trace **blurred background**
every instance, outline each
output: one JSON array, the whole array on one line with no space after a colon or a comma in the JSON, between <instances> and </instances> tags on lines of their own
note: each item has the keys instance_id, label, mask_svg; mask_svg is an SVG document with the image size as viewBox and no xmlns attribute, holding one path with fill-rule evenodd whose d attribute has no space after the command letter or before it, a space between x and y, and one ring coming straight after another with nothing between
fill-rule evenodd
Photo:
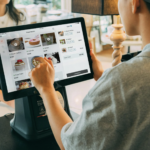
<instances>
[{"instance_id":1,"label":"blurred background","mask_svg":"<svg viewBox=\"0 0 150 150\"><path fill-rule=\"evenodd\" d=\"M106 61L107 62L111 62L112 60L111 56L113 49L112 51L111 45L112 47L112 43L109 39L109 36L113 30L111 26L112 24L117 22L117 16L104 16L88 15L77 13L72 13L71 10L71 0L22 0L15 0L15 7L22 10L22 9L26 12L29 25L30 24L32 24L42 22L47 22L55 20L67 19L71 18L80 17L84 17L86 23L86 27L89 40L92 42L93 48L94 51L102 62ZM142 49L142 40L140 36L135 36L133 37L127 36L126 39L123 43L124 48L122 49L123 53L128 53L138 51ZM106 68L110 65L106 66L108 65L105 66Z\"/></svg>"},{"instance_id":2,"label":"blurred background","mask_svg":"<svg viewBox=\"0 0 150 150\"><path fill-rule=\"evenodd\" d=\"M70 19L68 18L83 17L85 20L88 38L92 43L93 49L97 57L101 62L104 69L105 70L109 68L111 68L112 58L113 49L112 48L112 43L109 38L110 34L112 33L113 29L111 25L116 22L117 24L118 16L104 16L88 15L77 13L72 13L71 10L71 0L19 0L15 0L15 7L20 10L24 10L26 12L28 24L33 24L43 22L50 22L55 20ZM68 86L66 88L69 101L69 102L70 109L79 114L82 112L82 101L85 96L95 83L94 79L89 81L87 81ZM142 40L140 36L136 36L132 37L130 36L126 36L126 40L121 44L123 45L122 52L124 54L135 52L142 50Z\"/></svg>"}]
</instances>

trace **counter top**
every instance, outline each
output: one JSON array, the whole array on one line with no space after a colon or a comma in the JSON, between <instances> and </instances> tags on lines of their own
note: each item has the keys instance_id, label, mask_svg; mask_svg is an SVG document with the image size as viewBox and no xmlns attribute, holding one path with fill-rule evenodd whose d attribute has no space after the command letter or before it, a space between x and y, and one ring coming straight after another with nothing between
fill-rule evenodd
<instances>
[{"instance_id":1,"label":"counter top","mask_svg":"<svg viewBox=\"0 0 150 150\"><path fill-rule=\"evenodd\" d=\"M60 150L60 149L57 144L53 135L50 136L50 137L37 141L31 142L27 141L24 139L22 137L12 130L11 129L9 122L13 117L13 115L9 115L11 116L4 117L0 117L0 150Z\"/></svg>"}]
</instances>

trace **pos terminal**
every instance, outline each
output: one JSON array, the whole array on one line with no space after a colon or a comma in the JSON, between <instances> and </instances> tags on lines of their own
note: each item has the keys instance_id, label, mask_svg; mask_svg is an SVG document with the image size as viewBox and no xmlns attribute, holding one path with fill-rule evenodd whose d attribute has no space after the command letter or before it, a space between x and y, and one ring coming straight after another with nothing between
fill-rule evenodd
<instances>
[{"instance_id":1,"label":"pos terminal","mask_svg":"<svg viewBox=\"0 0 150 150\"><path fill-rule=\"evenodd\" d=\"M71 117L66 93L65 86L71 84L87 80L93 78L92 65L89 53L89 48L85 25L83 18L75 18L77 19L72 19L56 21L52 22L42 23L31 25L25 25L16 27L12 27L0 29L0 51L1 55L0 62L0 78L3 95L5 101L15 99L15 113L14 118L10 121L10 125L14 131L15 131L27 140L36 140L41 139L48 136L52 134L52 131L49 124L42 98L40 97L39 93L34 86L28 75L29 71L41 63L35 60L36 57L46 57L52 61L55 69L55 81L54 86L57 92L58 97L62 106L69 116Z\"/></svg>"}]
</instances>

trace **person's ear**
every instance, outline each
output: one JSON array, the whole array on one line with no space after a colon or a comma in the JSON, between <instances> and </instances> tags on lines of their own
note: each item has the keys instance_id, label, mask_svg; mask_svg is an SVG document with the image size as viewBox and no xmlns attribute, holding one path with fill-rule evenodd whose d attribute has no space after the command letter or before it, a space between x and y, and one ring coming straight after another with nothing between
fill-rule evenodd
<instances>
[{"instance_id":1,"label":"person's ear","mask_svg":"<svg viewBox=\"0 0 150 150\"><path fill-rule=\"evenodd\" d=\"M132 0L132 13L134 14L138 12L140 5L140 0Z\"/></svg>"}]
</instances>

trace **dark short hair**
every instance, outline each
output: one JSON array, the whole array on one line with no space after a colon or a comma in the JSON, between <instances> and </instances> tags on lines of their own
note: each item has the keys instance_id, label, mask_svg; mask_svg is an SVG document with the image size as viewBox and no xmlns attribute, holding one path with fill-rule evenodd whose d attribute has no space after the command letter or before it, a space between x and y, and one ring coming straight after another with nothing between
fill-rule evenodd
<instances>
[{"instance_id":1,"label":"dark short hair","mask_svg":"<svg viewBox=\"0 0 150 150\"><path fill-rule=\"evenodd\" d=\"M150 13L150 2L147 2L145 1L147 7Z\"/></svg>"}]
</instances>

